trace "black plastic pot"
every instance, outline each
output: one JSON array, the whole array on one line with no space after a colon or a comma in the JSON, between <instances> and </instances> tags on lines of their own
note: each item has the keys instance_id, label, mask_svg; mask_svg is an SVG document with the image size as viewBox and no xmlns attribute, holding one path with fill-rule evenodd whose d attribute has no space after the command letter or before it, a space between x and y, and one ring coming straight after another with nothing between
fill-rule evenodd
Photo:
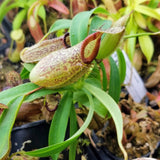
<instances>
[{"instance_id":1,"label":"black plastic pot","mask_svg":"<svg viewBox=\"0 0 160 160\"><path fill-rule=\"evenodd\" d=\"M12 24L5 18L4 18L1 24L0 31L0 33L5 37L0 38L0 54L5 54L5 50L10 47L11 40L10 35L10 33L12 29ZM6 43L3 42L4 40L5 42Z\"/></svg>"},{"instance_id":2,"label":"black plastic pot","mask_svg":"<svg viewBox=\"0 0 160 160\"><path fill-rule=\"evenodd\" d=\"M25 151L29 151L47 146L48 144L48 136L50 125L48 122L47 124L45 120L40 120L42 121L38 121L22 125L23 126L13 128L11 135L11 140L12 144L11 153L14 153L22 148L24 142L31 140L31 143L26 143L24 148L22 149ZM95 160L99 160L99 155L98 157L99 152L94 150L92 146L86 146L84 150L84 155L86 154L88 158L88 159ZM62 159L67 160L68 160L68 152L66 151L63 152L64 158ZM76 160L81 160L81 156L79 155L77 155ZM41 160L49 160L49 158L41 158Z\"/></svg>"},{"instance_id":3,"label":"black plastic pot","mask_svg":"<svg viewBox=\"0 0 160 160\"><path fill-rule=\"evenodd\" d=\"M43 147L47 146L48 144L48 136L50 124L45 121L46 120L40 120L42 121L38 121L22 125L23 126L13 128L11 135L11 140L12 144L11 153L14 153L22 148L24 142L31 140L31 143L26 143L24 148L22 149L25 151L29 151ZM49 160L49 158L41 158L44 160Z\"/></svg>"},{"instance_id":4,"label":"black plastic pot","mask_svg":"<svg viewBox=\"0 0 160 160\"><path fill-rule=\"evenodd\" d=\"M40 120L42 121L38 121L22 125L23 126L13 128L11 135L11 139L12 145L11 153L15 153L16 151L21 149L23 145L23 143L29 140L31 140L31 143L26 143L24 148L22 150L29 151L47 146L48 144L48 136L50 125L48 122L47 124L45 120ZM111 159L110 155L106 154L102 149L96 149L90 145L83 148L84 151L83 155L86 155L88 160L109 160ZM68 160L68 152L64 151L66 152L63 152L64 156L64 160ZM81 160L81 156L77 156L76 159L77 160ZM41 158L41 160L49 160L49 158ZM94 140L96 140L96 138L98 137L94 136Z\"/></svg>"}]
</instances>

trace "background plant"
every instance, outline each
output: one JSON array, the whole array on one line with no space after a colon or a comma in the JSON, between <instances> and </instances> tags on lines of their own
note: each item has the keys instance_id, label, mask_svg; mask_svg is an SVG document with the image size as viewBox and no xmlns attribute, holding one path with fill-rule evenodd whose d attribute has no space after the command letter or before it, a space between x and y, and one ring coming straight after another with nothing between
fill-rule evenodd
<instances>
[{"instance_id":1,"label":"background plant","mask_svg":"<svg viewBox=\"0 0 160 160\"><path fill-rule=\"evenodd\" d=\"M23 0L25 1L17 0L12 1L10 0L7 0L3 1L0 7L0 24L5 16L8 12L14 9L18 9L18 12L13 20L12 25L12 30L10 35L12 40L10 50L8 58L9 56L10 61L15 63L21 60L19 55L21 50L24 48L25 44L25 38L24 29L22 29L22 24L27 23L30 32L35 41L36 42L40 41L40 40L44 35L47 31L46 14L45 6L53 8L60 12L64 14L69 14L69 10L68 9L62 2L56 0L48 1L50 0L45 1L41 0ZM16 43L14 51L12 51L14 42ZM43 28L42 30L42 25L40 25L40 20L42 20L43 24Z\"/></svg>"},{"instance_id":2,"label":"background plant","mask_svg":"<svg viewBox=\"0 0 160 160\"><path fill-rule=\"evenodd\" d=\"M137 46L139 46L139 47L146 58L147 62L149 63L154 53L154 48L153 41L150 35L160 34L159 33L159 29L156 24L160 19L159 5L159 1L157 0L148 0L150 1L144 0L123 0L125 1L120 0L116 1L108 0L103 0L104 7L106 7L110 14L110 17L114 19L120 18L123 15L133 12L130 17L128 22L126 26L126 38L127 38L124 42L124 49L128 55L128 56L132 63L133 63L134 55L135 55ZM150 33L153 32L155 33Z\"/></svg>"},{"instance_id":3,"label":"background plant","mask_svg":"<svg viewBox=\"0 0 160 160\"><path fill-rule=\"evenodd\" d=\"M136 35L137 33L139 45L142 51L146 58L148 63L150 62L154 52L154 47L152 39L148 33L148 35L146 34L145 36L145 33L150 32L154 32L159 31L155 26L153 27L152 19L160 20L160 15L158 11L158 7L159 1L155 0L145 1L147 0L137 1L139 0L135 0L133 1L129 0L124 2L126 6L120 9L118 14L122 15L127 13L133 11L133 14L131 14L130 18L126 26L126 36L132 35ZM137 37L131 37L133 38L128 38L125 42L124 46L125 50L129 57L132 62L135 52L137 41ZM138 36L139 32L141 35ZM141 33L144 33L144 36L142 36L143 34Z\"/></svg>"}]
</instances>

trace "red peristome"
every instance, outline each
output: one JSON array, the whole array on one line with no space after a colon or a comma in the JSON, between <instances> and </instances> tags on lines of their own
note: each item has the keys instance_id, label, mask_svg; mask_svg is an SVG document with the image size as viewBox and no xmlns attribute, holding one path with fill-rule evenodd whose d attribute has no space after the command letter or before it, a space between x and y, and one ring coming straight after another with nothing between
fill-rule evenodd
<instances>
[{"instance_id":1,"label":"red peristome","mask_svg":"<svg viewBox=\"0 0 160 160\"><path fill-rule=\"evenodd\" d=\"M64 14L68 15L69 13L69 11L67 7L61 2L57 0L51 0L53 1L49 1L48 6L51 7L56 10Z\"/></svg>"},{"instance_id":2,"label":"red peristome","mask_svg":"<svg viewBox=\"0 0 160 160\"><path fill-rule=\"evenodd\" d=\"M30 32L36 43L40 41L44 35L39 24L36 20L33 15L31 15L28 20L27 22Z\"/></svg>"},{"instance_id":3,"label":"red peristome","mask_svg":"<svg viewBox=\"0 0 160 160\"><path fill-rule=\"evenodd\" d=\"M97 56L100 45L100 42L102 33L98 32L96 32L92 34L87 37L83 42L81 48L81 57L83 62L87 64L91 63L95 58ZM89 57L85 57L85 48L88 44L89 45L90 42L94 40L96 40L96 41L95 45L93 49L91 49L91 53Z\"/></svg>"}]
</instances>

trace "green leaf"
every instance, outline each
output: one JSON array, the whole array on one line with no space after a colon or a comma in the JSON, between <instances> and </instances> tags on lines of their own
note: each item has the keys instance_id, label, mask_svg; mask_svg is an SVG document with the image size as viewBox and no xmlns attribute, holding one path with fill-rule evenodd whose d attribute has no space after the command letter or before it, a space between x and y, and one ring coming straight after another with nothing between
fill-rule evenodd
<instances>
[{"instance_id":1,"label":"green leaf","mask_svg":"<svg viewBox=\"0 0 160 160\"><path fill-rule=\"evenodd\" d=\"M146 18L145 18L143 14L142 16L142 14L138 12L134 12L133 16L134 14L134 18L137 24L140 28L146 29L147 27Z\"/></svg>"},{"instance_id":2,"label":"green leaf","mask_svg":"<svg viewBox=\"0 0 160 160\"><path fill-rule=\"evenodd\" d=\"M150 0L148 6L152 8L157 8L159 3L159 0Z\"/></svg>"},{"instance_id":3,"label":"green leaf","mask_svg":"<svg viewBox=\"0 0 160 160\"><path fill-rule=\"evenodd\" d=\"M75 109L74 107L71 107L70 116L70 137L75 134L78 129L77 122L76 114ZM69 147L69 160L75 160L76 159L76 155L77 147L76 149L77 145L77 140L74 140L76 141L72 143Z\"/></svg>"},{"instance_id":4,"label":"green leaf","mask_svg":"<svg viewBox=\"0 0 160 160\"><path fill-rule=\"evenodd\" d=\"M56 93L60 91L63 91L63 88L62 88L58 90L55 90L43 88L35 92L33 92L33 93L28 95L25 99L25 102L29 102L41 97L45 96L46 95Z\"/></svg>"},{"instance_id":5,"label":"green leaf","mask_svg":"<svg viewBox=\"0 0 160 160\"><path fill-rule=\"evenodd\" d=\"M147 1L148 0L135 0L135 2L137 5L143 3ZM133 1L133 3L134 3L134 2Z\"/></svg>"},{"instance_id":6,"label":"green leaf","mask_svg":"<svg viewBox=\"0 0 160 160\"><path fill-rule=\"evenodd\" d=\"M107 77L106 70L104 65L102 61L100 64L99 62L100 69L101 67L102 75L102 80L103 90L106 91L107 91L107 86L108 82Z\"/></svg>"},{"instance_id":7,"label":"green leaf","mask_svg":"<svg viewBox=\"0 0 160 160\"><path fill-rule=\"evenodd\" d=\"M94 16L92 19L89 30L89 34L91 34L95 32L96 32L95 29L99 29L101 27L107 29L110 27L111 27L112 23L113 22L109 20L105 20L97 16Z\"/></svg>"},{"instance_id":8,"label":"green leaf","mask_svg":"<svg viewBox=\"0 0 160 160\"><path fill-rule=\"evenodd\" d=\"M122 52L122 51L123 50L117 49L118 63L119 72L120 78L120 83L122 84L124 82L126 75L126 64L124 56Z\"/></svg>"},{"instance_id":9,"label":"green leaf","mask_svg":"<svg viewBox=\"0 0 160 160\"><path fill-rule=\"evenodd\" d=\"M25 9L23 9L17 13L12 23L12 26L13 30L16 30L20 28L23 22L26 17L27 13L27 10Z\"/></svg>"},{"instance_id":10,"label":"green leaf","mask_svg":"<svg viewBox=\"0 0 160 160\"><path fill-rule=\"evenodd\" d=\"M66 92L62 98L58 107L58 108L55 113L51 124L49 133L49 137L48 142L49 140L49 145L51 145L59 143L64 141L66 130L70 113L71 107L73 107L72 103L72 99L73 95L72 92ZM51 155L54 160L56 160L58 158L59 154L53 154Z\"/></svg>"},{"instance_id":11,"label":"green leaf","mask_svg":"<svg viewBox=\"0 0 160 160\"><path fill-rule=\"evenodd\" d=\"M134 34L124 36L125 39L135 37L145 36L154 35L159 35L160 33L160 31L156 31L158 32L155 31L153 32L142 32Z\"/></svg>"},{"instance_id":12,"label":"green leaf","mask_svg":"<svg viewBox=\"0 0 160 160\"><path fill-rule=\"evenodd\" d=\"M142 36L138 37L138 38L140 46L141 49L146 58L148 63L150 62L154 52L154 45L152 40L150 36ZM140 30L138 31L141 33L146 31Z\"/></svg>"},{"instance_id":13,"label":"green leaf","mask_svg":"<svg viewBox=\"0 0 160 160\"><path fill-rule=\"evenodd\" d=\"M6 104L13 99L14 99L19 96L23 96L23 95L27 94L27 93L39 88L40 87L32 83L27 83L20 85L9 89L4 91L0 92L0 103L8 105ZM39 98L48 94L50 94L54 93L58 91L62 91L63 89L63 88L59 90L54 90L43 88L42 89L37 91L33 93L28 95L25 100L25 102L28 102L33 100L37 98Z\"/></svg>"},{"instance_id":14,"label":"green leaf","mask_svg":"<svg viewBox=\"0 0 160 160\"><path fill-rule=\"evenodd\" d=\"M20 75L22 79L29 79L29 75L32 69L34 68L35 64L31 63L24 63L22 64L24 67L21 72Z\"/></svg>"},{"instance_id":15,"label":"green leaf","mask_svg":"<svg viewBox=\"0 0 160 160\"><path fill-rule=\"evenodd\" d=\"M41 8L38 9L38 16L41 17L42 21L43 20L44 27L44 31L46 34L47 30L46 17L46 12L44 6L43 5L39 7Z\"/></svg>"},{"instance_id":16,"label":"green leaf","mask_svg":"<svg viewBox=\"0 0 160 160\"><path fill-rule=\"evenodd\" d=\"M85 83L84 85L84 89L85 88L97 98L106 108L110 113L114 121L117 132L117 137L119 146L124 155L125 159L125 160L129 159L127 157L127 154L122 144L123 128L123 121L121 112L118 105L116 103L107 93L102 90L87 83Z\"/></svg>"},{"instance_id":17,"label":"green leaf","mask_svg":"<svg viewBox=\"0 0 160 160\"><path fill-rule=\"evenodd\" d=\"M100 79L99 79L92 77L87 77L89 78L85 79L85 82L89 83L99 88L102 88Z\"/></svg>"},{"instance_id":18,"label":"green leaf","mask_svg":"<svg viewBox=\"0 0 160 160\"><path fill-rule=\"evenodd\" d=\"M93 116L94 110L91 108L89 111L88 115L84 123L80 129L71 137L65 141L60 143L51 145L47 147L46 147L36 150L28 152L25 153L32 156L44 157L48 157L47 156L55 154L62 151L63 150L77 139L84 131L88 126L91 121Z\"/></svg>"},{"instance_id":19,"label":"green leaf","mask_svg":"<svg viewBox=\"0 0 160 160\"><path fill-rule=\"evenodd\" d=\"M88 100L88 99L83 91L75 91L73 97L73 99L74 101L79 103L85 106L89 105Z\"/></svg>"},{"instance_id":20,"label":"green leaf","mask_svg":"<svg viewBox=\"0 0 160 160\"><path fill-rule=\"evenodd\" d=\"M73 46L77 44L83 40L87 37L88 29L88 25L87 21L88 22L90 17L92 13L91 11L84 11L86 12L81 12L74 17L72 21L72 23L70 29L70 36L71 46Z\"/></svg>"},{"instance_id":21,"label":"green leaf","mask_svg":"<svg viewBox=\"0 0 160 160\"><path fill-rule=\"evenodd\" d=\"M128 56L131 61L133 60L133 57L135 52L136 38L137 37L133 37L128 39L127 38L125 45L125 50ZM128 23L126 27L126 31L127 35L136 34L137 32L137 24L136 24L134 19L132 14L131 17L132 18L130 18Z\"/></svg>"},{"instance_id":22,"label":"green leaf","mask_svg":"<svg viewBox=\"0 0 160 160\"><path fill-rule=\"evenodd\" d=\"M72 20L66 19L60 19L56 21L53 23L53 26L52 24L49 30L49 33L51 33L61 29L66 29L70 27Z\"/></svg>"},{"instance_id":23,"label":"green leaf","mask_svg":"<svg viewBox=\"0 0 160 160\"><path fill-rule=\"evenodd\" d=\"M99 13L103 14L107 16L111 15L110 14L107 10L102 7L97 7L96 9L95 7L94 14L99 14ZM103 16L102 15L102 17L103 17Z\"/></svg>"},{"instance_id":24,"label":"green leaf","mask_svg":"<svg viewBox=\"0 0 160 160\"><path fill-rule=\"evenodd\" d=\"M21 79L29 79L29 75L30 73L27 69L23 67L23 69L21 71L20 75Z\"/></svg>"},{"instance_id":25,"label":"green leaf","mask_svg":"<svg viewBox=\"0 0 160 160\"><path fill-rule=\"evenodd\" d=\"M147 24L148 30L152 31L153 32L158 32L160 30L152 23L152 19L151 21L152 18L148 18L147 20Z\"/></svg>"},{"instance_id":26,"label":"green leaf","mask_svg":"<svg viewBox=\"0 0 160 160\"><path fill-rule=\"evenodd\" d=\"M153 18L160 20L160 14L154 9L143 5L139 5L135 7L135 11L139 12Z\"/></svg>"},{"instance_id":27,"label":"green leaf","mask_svg":"<svg viewBox=\"0 0 160 160\"><path fill-rule=\"evenodd\" d=\"M101 80L100 74L99 67L96 62L94 65L94 67L89 75L87 79L89 78L93 78L99 80L99 83L97 80L98 85L101 86L100 80Z\"/></svg>"},{"instance_id":28,"label":"green leaf","mask_svg":"<svg viewBox=\"0 0 160 160\"><path fill-rule=\"evenodd\" d=\"M9 101L12 101L10 100L17 98L15 97L21 96L37 88L38 88L38 86L32 83L26 83L21 85L20 85L13 88L8 89L4 91L0 92L0 103L6 104L7 105Z\"/></svg>"},{"instance_id":29,"label":"green leaf","mask_svg":"<svg viewBox=\"0 0 160 160\"><path fill-rule=\"evenodd\" d=\"M5 15L6 14L5 9L7 6L12 0L6 0L2 2L0 6L0 25Z\"/></svg>"},{"instance_id":30,"label":"green leaf","mask_svg":"<svg viewBox=\"0 0 160 160\"><path fill-rule=\"evenodd\" d=\"M120 80L119 71L115 62L112 58L113 57L109 57L110 67L110 77L109 86L109 90L108 92L111 97L118 103L120 96L121 87Z\"/></svg>"},{"instance_id":31,"label":"green leaf","mask_svg":"<svg viewBox=\"0 0 160 160\"><path fill-rule=\"evenodd\" d=\"M2 21L6 14L11 10L15 8L21 7L22 8L26 7L24 6L26 5L22 2L18 2L12 3L11 4L7 6L7 4L8 4L10 0L8 2L6 1L8 3L4 3L4 5L0 5L0 25Z\"/></svg>"},{"instance_id":32,"label":"green leaf","mask_svg":"<svg viewBox=\"0 0 160 160\"><path fill-rule=\"evenodd\" d=\"M94 107L95 107L94 109L97 114L103 118L104 118L109 115L108 112L108 110L106 108L97 98L93 97L94 105L95 103ZM78 92L74 92L74 100L82 105L83 105L90 108L90 105L88 99L83 91L76 91Z\"/></svg>"},{"instance_id":33,"label":"green leaf","mask_svg":"<svg viewBox=\"0 0 160 160\"><path fill-rule=\"evenodd\" d=\"M4 110L1 117L0 118L0 159L1 159L6 155L9 150L10 146L10 137L12 128L16 118L16 116L21 105L24 99L24 96L19 96L21 97L18 97L14 99L8 103L8 109Z\"/></svg>"},{"instance_id":34,"label":"green leaf","mask_svg":"<svg viewBox=\"0 0 160 160\"><path fill-rule=\"evenodd\" d=\"M30 1L26 0L24 1L26 1L26 5L30 7L35 1L38 1L36 0L28 0ZM22 0L22 1L23 1L24 0Z\"/></svg>"},{"instance_id":35,"label":"green leaf","mask_svg":"<svg viewBox=\"0 0 160 160\"><path fill-rule=\"evenodd\" d=\"M41 6L38 11L38 16L41 17L41 18L44 22L46 19L46 14L44 6Z\"/></svg>"},{"instance_id":36,"label":"green leaf","mask_svg":"<svg viewBox=\"0 0 160 160\"><path fill-rule=\"evenodd\" d=\"M86 11L78 13L74 18L73 17L72 23L70 27L70 36L71 46L78 44L80 42L86 38L88 34L88 22L90 18L90 16L94 13L103 13L108 14L108 13L105 9L98 7L99 8L95 8L89 11Z\"/></svg>"},{"instance_id":37,"label":"green leaf","mask_svg":"<svg viewBox=\"0 0 160 160\"><path fill-rule=\"evenodd\" d=\"M31 71L35 66L37 64L31 63L23 63L23 65L30 73Z\"/></svg>"}]
</instances>

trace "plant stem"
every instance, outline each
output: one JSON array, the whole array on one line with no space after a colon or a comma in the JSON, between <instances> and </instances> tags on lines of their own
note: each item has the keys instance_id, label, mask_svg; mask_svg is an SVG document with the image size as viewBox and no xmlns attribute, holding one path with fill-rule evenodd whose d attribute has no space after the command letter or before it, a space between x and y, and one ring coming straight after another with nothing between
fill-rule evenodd
<instances>
[{"instance_id":1,"label":"plant stem","mask_svg":"<svg viewBox=\"0 0 160 160\"><path fill-rule=\"evenodd\" d=\"M152 35L156 35L160 34L160 30L159 32L151 33L152 32L140 33L128 35L126 35L125 34L124 39L136 37L141 36L145 36Z\"/></svg>"}]
</instances>

